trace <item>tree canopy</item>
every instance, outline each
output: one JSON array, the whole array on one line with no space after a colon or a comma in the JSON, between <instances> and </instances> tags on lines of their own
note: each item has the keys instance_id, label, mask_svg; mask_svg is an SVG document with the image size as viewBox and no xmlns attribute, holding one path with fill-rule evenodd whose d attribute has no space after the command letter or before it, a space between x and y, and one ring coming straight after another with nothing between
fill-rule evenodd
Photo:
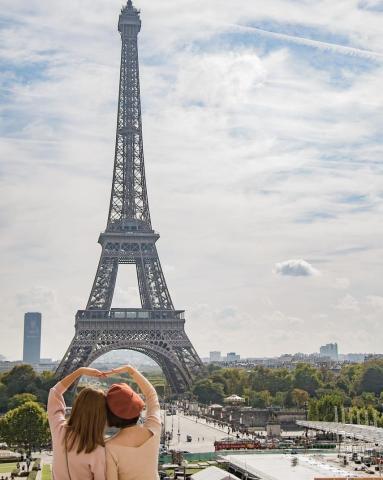
<instances>
[{"instance_id":1,"label":"tree canopy","mask_svg":"<svg viewBox=\"0 0 383 480\"><path fill-rule=\"evenodd\" d=\"M40 449L49 442L49 429L47 415L43 407L35 402L29 401L20 406L7 412L0 420L0 436L2 441L6 442L9 447L30 452L34 450Z\"/></svg>"}]
</instances>

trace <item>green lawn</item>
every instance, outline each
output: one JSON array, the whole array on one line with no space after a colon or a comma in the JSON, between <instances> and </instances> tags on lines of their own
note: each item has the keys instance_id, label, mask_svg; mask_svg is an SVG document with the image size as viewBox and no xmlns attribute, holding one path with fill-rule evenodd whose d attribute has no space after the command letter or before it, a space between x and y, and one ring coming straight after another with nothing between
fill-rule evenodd
<instances>
[{"instance_id":1,"label":"green lawn","mask_svg":"<svg viewBox=\"0 0 383 480\"><path fill-rule=\"evenodd\" d=\"M52 480L51 468L50 465L44 464L42 467L42 480Z\"/></svg>"},{"instance_id":2,"label":"green lawn","mask_svg":"<svg viewBox=\"0 0 383 480\"><path fill-rule=\"evenodd\" d=\"M16 469L16 463L0 463L0 474L5 473L9 473Z\"/></svg>"}]
</instances>

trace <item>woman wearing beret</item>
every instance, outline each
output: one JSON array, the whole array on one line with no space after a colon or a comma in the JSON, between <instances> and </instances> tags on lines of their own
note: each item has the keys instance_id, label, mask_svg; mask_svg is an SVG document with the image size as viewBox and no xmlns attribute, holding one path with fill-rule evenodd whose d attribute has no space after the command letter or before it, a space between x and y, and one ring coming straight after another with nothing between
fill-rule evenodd
<instances>
[{"instance_id":1,"label":"woman wearing beret","mask_svg":"<svg viewBox=\"0 0 383 480\"><path fill-rule=\"evenodd\" d=\"M106 395L108 425L119 428L119 432L106 442L107 480L158 480L158 459L160 440L161 426L160 407L156 390L147 379L133 367L129 365L115 369L108 373L128 373L139 387L145 397L145 401L126 383L115 384L110 387ZM146 415L143 424L137 423L146 403Z\"/></svg>"}]
</instances>

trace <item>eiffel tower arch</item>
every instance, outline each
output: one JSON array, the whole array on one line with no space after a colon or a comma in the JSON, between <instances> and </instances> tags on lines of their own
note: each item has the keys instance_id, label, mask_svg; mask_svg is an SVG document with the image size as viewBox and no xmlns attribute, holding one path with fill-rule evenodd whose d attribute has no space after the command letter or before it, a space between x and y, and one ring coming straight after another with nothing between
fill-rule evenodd
<instances>
[{"instance_id":1,"label":"eiffel tower arch","mask_svg":"<svg viewBox=\"0 0 383 480\"><path fill-rule=\"evenodd\" d=\"M175 310L163 273L156 246L159 234L152 229L146 186L143 146L137 36L141 27L140 13L129 0L119 16L118 28L122 42L116 138L113 177L107 225L105 230L98 239L102 249L97 271L85 310L79 310L76 315L74 337L57 370L57 376L62 377L81 366L87 366L103 354L115 349L129 349L144 353L158 363L174 393L182 393L191 385L194 375L202 370L202 363L184 330L184 310ZM119 264L134 264L136 268L141 308L111 308Z\"/></svg>"}]
</instances>

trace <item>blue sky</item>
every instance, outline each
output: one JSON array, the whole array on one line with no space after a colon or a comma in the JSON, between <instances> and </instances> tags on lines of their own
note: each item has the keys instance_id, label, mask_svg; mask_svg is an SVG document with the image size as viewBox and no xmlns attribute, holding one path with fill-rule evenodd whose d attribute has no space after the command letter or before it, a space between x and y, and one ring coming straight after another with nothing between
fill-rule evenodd
<instances>
[{"instance_id":1,"label":"blue sky","mask_svg":"<svg viewBox=\"0 0 383 480\"><path fill-rule=\"evenodd\" d=\"M339 341L341 351L381 351L382 288L383 192L382 143L383 97L382 2L374 0L335 2L328 0L209 1L183 0L177 2L140 0L143 26L139 37L145 154L150 207L154 226L161 234L158 248L175 306L186 309L187 331L201 356L218 349L256 356L296 351L312 352L328 341ZM120 48L117 22L121 1L87 0L82 1L0 0L0 11L7 13L0 21L0 99L1 202L0 210L3 323L9 335L2 340L0 352L11 358L20 358L23 312L36 309L43 312L43 355L60 357L72 337L75 310L85 307L100 253L96 238L105 226L112 173ZM136 291L129 271L119 276L114 305L134 306Z\"/></svg>"}]
</instances>

